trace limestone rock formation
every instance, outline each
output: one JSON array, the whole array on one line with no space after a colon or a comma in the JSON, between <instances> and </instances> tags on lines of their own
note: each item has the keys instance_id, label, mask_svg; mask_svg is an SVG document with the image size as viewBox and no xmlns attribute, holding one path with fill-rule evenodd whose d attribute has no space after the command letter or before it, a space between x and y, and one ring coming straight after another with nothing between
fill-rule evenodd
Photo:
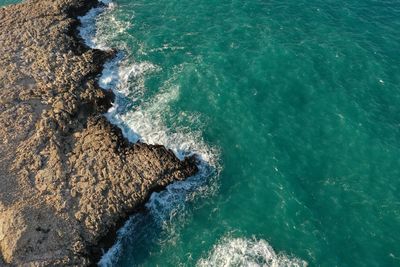
<instances>
[{"instance_id":1,"label":"limestone rock formation","mask_svg":"<svg viewBox=\"0 0 400 267\"><path fill-rule=\"evenodd\" d=\"M99 241L114 230L117 222L127 217L136 207L144 202L151 192L174 181L183 179L196 173L197 169L193 157L180 162L172 152L162 146L139 143L131 144L123 137L120 130L108 122L102 114L109 108L113 97L112 93L99 88L96 81L104 63L114 53L88 49L77 36L78 15L83 15L98 2L91 0L29 0L23 3L0 9L0 229L0 264L44 266L49 265L76 265L81 266L93 264L94 254L98 253Z\"/></svg>"}]
</instances>

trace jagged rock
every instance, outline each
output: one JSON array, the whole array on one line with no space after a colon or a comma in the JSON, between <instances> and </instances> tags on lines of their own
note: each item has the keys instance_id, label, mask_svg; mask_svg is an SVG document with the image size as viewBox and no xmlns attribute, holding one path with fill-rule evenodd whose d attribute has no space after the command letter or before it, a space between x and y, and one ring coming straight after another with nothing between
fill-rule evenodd
<instances>
[{"instance_id":1,"label":"jagged rock","mask_svg":"<svg viewBox=\"0 0 400 267\"><path fill-rule=\"evenodd\" d=\"M91 264L100 251L99 241L115 229L116 223L122 220L147 198L149 193L176 180L181 180L197 172L193 157L180 162L166 147L143 144L130 144L123 137L120 130L108 122L101 114L108 109L113 98L112 93L101 90L97 85L96 76L101 72L103 63L114 54L91 49L82 44L76 33L77 16L82 15L98 3L94 0L29 0L21 4L0 9L0 230L0 264L44 266L71 265L83 266Z\"/></svg>"}]
</instances>

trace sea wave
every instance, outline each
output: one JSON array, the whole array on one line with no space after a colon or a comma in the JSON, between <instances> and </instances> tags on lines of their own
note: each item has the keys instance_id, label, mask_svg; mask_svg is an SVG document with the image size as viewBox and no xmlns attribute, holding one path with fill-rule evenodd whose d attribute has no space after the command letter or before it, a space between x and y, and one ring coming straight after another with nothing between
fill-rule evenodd
<instances>
[{"instance_id":1,"label":"sea wave","mask_svg":"<svg viewBox=\"0 0 400 267\"><path fill-rule=\"evenodd\" d=\"M262 239L250 238L249 239L243 238L238 238L224 237L218 244L214 246L211 252L205 257L199 260L197 264L198 267L214 266L225 267L237 266L250 267L262 266L265 267L306 267L307 263L303 260L280 253L276 253L270 244L266 241Z\"/></svg>"},{"instance_id":2,"label":"sea wave","mask_svg":"<svg viewBox=\"0 0 400 267\"><path fill-rule=\"evenodd\" d=\"M178 99L180 92L179 84L176 79L186 66L182 64L175 68L173 74L163 85L155 96L146 102L142 98L146 90L145 85L146 75L161 70L158 66L150 62L136 62L130 54L126 44L120 41L131 37L124 38L125 30L132 26L126 22L119 21L114 13L116 5L108 1L102 1L105 6L94 8L81 18L80 33L87 45L94 48L106 50L112 47L121 50L114 59L106 63L98 83L104 90L112 90L116 96L115 102L110 110L105 114L109 121L121 128L123 135L132 142L142 141L151 144L161 144L172 150L178 158L182 159L187 156L196 154L198 158L199 173L183 181L176 182L168 186L161 192L153 193L146 205L147 211L130 216L122 228L118 230L116 242L103 256L99 262L98 266L115 266L128 247L132 252L132 246L141 246L145 243L160 239L150 236L159 234L161 230L168 233L170 239L175 230L172 222L179 220L175 225L185 224L187 212L186 204L199 197L206 197L214 193L217 189L216 179L220 170L218 149L210 146L202 139L202 132L194 131L188 127L169 128L165 122L165 115L171 113L169 109L172 102ZM223 237L206 256L197 262L197 266L287 266L294 267L307 266L306 262L282 253L276 253L272 247L264 239ZM187 117L193 125L198 121L194 114L178 114ZM131 263L136 261L132 258Z\"/></svg>"},{"instance_id":3,"label":"sea wave","mask_svg":"<svg viewBox=\"0 0 400 267\"><path fill-rule=\"evenodd\" d=\"M152 237L151 233L157 234L161 231L166 231L169 235L173 235L174 229L173 222L179 220L179 225L185 224L187 212L186 204L195 198L208 196L217 190L217 184L215 180L219 174L218 150L205 143L201 132L182 127L174 129L169 128L165 122L165 114L169 114L170 103L179 98L180 88L176 79L186 66L182 64L175 68L172 76L166 81L155 96L146 102L141 99L146 90L145 85L146 74L162 70L152 62L136 62L125 47L120 41L123 37L115 35L115 31L105 30L111 17L115 27L119 27L118 34L122 34L127 24L117 20L113 13L117 5L103 1L105 6L92 9L81 20L80 32L87 45L94 48L103 49L110 49L109 45L120 50L116 57L105 64L102 74L99 80L99 85L106 90L112 90L116 96L115 102L110 110L105 114L109 121L121 128L125 137L132 142L142 141L151 144L161 144L172 150L178 158L182 159L187 156L196 154L199 160L199 173L183 181L176 182L168 186L161 192L153 193L146 205L147 211L131 216L122 228L118 230L116 242L103 256L99 262L98 266L115 266L127 248L141 245L159 237ZM285 266L296 267L307 266L306 262L282 253L276 253L266 240L225 237L205 256L196 263L198 267L208 266ZM189 121L196 123L196 117L191 114L179 114L189 117ZM113 42L114 37L120 40L117 43ZM130 261L135 263L135 258Z\"/></svg>"},{"instance_id":4,"label":"sea wave","mask_svg":"<svg viewBox=\"0 0 400 267\"><path fill-rule=\"evenodd\" d=\"M166 124L164 115L169 113L170 103L179 97L180 89L175 79L186 65L176 66L174 74L170 79L166 81L156 96L148 101L142 101L141 97L146 90L144 80L149 73L161 70L150 62L135 62L126 45L121 43L124 32L130 25L120 20L113 13L117 5L109 1L101 1L105 5L91 9L85 16L80 17L81 24L79 31L86 44L93 48L107 50L111 47L116 48L121 51L114 59L106 63L98 83L104 90L111 90L115 93L116 98L111 109L105 114L110 122L120 127L125 137L132 142L142 141L151 144L161 144L172 150L179 159L195 154L198 159L199 173L183 181L173 183L160 192L152 194L146 206L148 212L132 216L118 232L116 242L102 258L98 264L102 266L113 266L121 255L124 245L137 236L137 231L151 231L151 228L161 228L176 217L178 213L181 218L186 214L185 209L186 203L198 197L204 197L214 193L217 187L215 181L219 171L218 157L219 151L205 143L201 131L194 131L187 127L169 128ZM180 114L192 119L192 123L197 123L194 115ZM111 20L118 31L109 30Z\"/></svg>"},{"instance_id":5,"label":"sea wave","mask_svg":"<svg viewBox=\"0 0 400 267\"><path fill-rule=\"evenodd\" d=\"M104 89L113 91L116 96L115 102L106 115L109 120L121 128L125 136L132 142L142 141L151 144L161 144L171 149L181 159L189 155L196 154L201 160L213 166L217 165L218 153L217 149L211 147L202 140L201 132L192 130L187 127L181 127L173 130L167 127L161 114L168 112L169 104L178 98L180 89L175 80L179 73L184 68L185 64L177 66L171 78L165 82L160 91L155 97L147 102L136 104L146 89L144 83L147 74L161 69L150 62L135 62L128 50L117 47L120 51L115 58L107 62L104 66L102 74L99 80L99 85ZM95 49L110 50L110 42L115 49L114 37L109 37L116 31L104 31L104 25L109 25L111 17L114 24L119 25L127 24L120 21L112 14L117 5L110 1L102 0L103 6L93 8L84 16L80 17L81 24L79 31L86 44ZM121 27L117 32L123 32L126 26ZM193 117L192 122L196 121L196 116L188 115ZM178 114L183 116L188 114Z\"/></svg>"}]
</instances>

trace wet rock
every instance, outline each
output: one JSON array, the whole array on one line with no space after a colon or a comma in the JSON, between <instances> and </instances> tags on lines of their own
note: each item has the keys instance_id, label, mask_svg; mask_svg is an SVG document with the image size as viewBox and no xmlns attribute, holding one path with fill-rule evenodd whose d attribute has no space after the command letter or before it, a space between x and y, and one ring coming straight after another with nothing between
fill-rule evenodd
<instances>
[{"instance_id":1,"label":"wet rock","mask_svg":"<svg viewBox=\"0 0 400 267\"><path fill-rule=\"evenodd\" d=\"M0 8L0 206L0 264L44 266L72 265L81 266L93 264L94 256L100 254L99 241L115 229L116 223L123 219L145 201L151 192L174 181L184 179L198 171L192 159L179 160L168 150L163 147L144 144L131 144L123 138L121 131L106 120L101 114L109 108L113 97L112 93L99 89L96 79L105 61L114 55L114 51L106 52L90 49L82 44L76 35L77 16L84 14L98 2L92 0L29 0L21 4Z\"/></svg>"}]
</instances>

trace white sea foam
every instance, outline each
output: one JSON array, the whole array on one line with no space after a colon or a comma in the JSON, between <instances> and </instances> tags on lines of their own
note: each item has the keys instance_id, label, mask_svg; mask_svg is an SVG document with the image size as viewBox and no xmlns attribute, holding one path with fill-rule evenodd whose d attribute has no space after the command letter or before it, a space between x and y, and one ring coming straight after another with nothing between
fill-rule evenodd
<instances>
[{"instance_id":1,"label":"white sea foam","mask_svg":"<svg viewBox=\"0 0 400 267\"><path fill-rule=\"evenodd\" d=\"M189 132L188 128L170 129L165 125L164 119L161 115L168 112L169 104L178 98L180 87L174 82L175 74L166 82L160 92L151 100L138 106L133 110L127 110L126 108L129 103L131 108L145 90L144 83L147 74L161 69L150 62L134 62L130 56L120 52L114 59L106 63L99 81L100 86L105 89L111 89L117 95L116 100L113 106L106 115L110 121L117 125L122 129L124 134L130 141L134 142L141 141L152 144L161 144L173 150L179 158L196 153L203 160L210 163L212 165L216 164L216 150L211 148L201 140L201 132ZM112 13L115 8L115 4L110 1L102 0L106 7L97 7L92 9L85 16L79 17L82 25L79 29L80 33L87 45L94 48L106 50L110 48L105 40L109 40L114 45L113 41L115 38L111 35L117 31L110 30L104 31L105 25L110 25L110 20L116 25L125 25L117 28L123 32L129 25L116 19ZM176 76L186 66L183 64L175 68ZM103 17L107 15L106 19Z\"/></svg>"},{"instance_id":2,"label":"white sea foam","mask_svg":"<svg viewBox=\"0 0 400 267\"><path fill-rule=\"evenodd\" d=\"M80 23L81 21L81 25L78 29L80 34L84 40L86 44L90 47L95 48L106 50L110 48L104 45L97 39L96 30L96 20L99 14L100 14L104 11L104 7L95 7L90 10L83 16L79 17Z\"/></svg>"},{"instance_id":3,"label":"white sea foam","mask_svg":"<svg viewBox=\"0 0 400 267\"><path fill-rule=\"evenodd\" d=\"M142 96L145 90L144 83L145 75L151 72L158 70L157 66L149 62L130 62L130 59L125 57L124 52L119 52L116 57L105 64L103 70L102 74L99 80L99 85L104 89L113 90L117 97L114 105L117 105L127 101L127 100L132 101L138 100L135 98ZM120 108L118 114L125 110Z\"/></svg>"},{"instance_id":4,"label":"white sea foam","mask_svg":"<svg viewBox=\"0 0 400 267\"><path fill-rule=\"evenodd\" d=\"M180 91L179 84L174 80L184 68L184 64L178 66L170 79L166 82L155 97L147 101L140 101L146 89L144 82L147 74L161 69L150 62L135 62L129 54L125 43L120 41L134 37L124 36L125 32L131 25L127 22L119 21L113 13L116 6L111 2L104 0L105 7L98 7L91 10L84 16L80 18L82 25L79 30L87 45L94 48L103 49L110 49L109 45L122 51L112 60L105 64L102 75L99 80L100 86L107 90L113 90L116 96L115 102L106 115L109 120L121 128L125 137L134 142L141 141L152 144L161 144L173 150L176 155L181 159L189 155L196 154L199 159L199 173L183 181L173 183L161 192L153 193L146 205L149 212L132 216L117 233L117 241L103 256L99 262L99 266L114 266L118 264L118 259L124 252L124 247L128 244L140 243L143 233L148 233L157 228L171 232L173 228L169 223L173 220L184 217L187 212L185 206L188 201L194 198L206 196L216 191L216 184L214 180L218 173L218 150L207 145L202 139L200 131L194 131L184 127L169 128L165 122L165 118L172 114L169 109L172 102L178 99ZM264 240L225 237L216 245L208 255L198 261L197 266L290 266L294 267L307 266L304 261L274 251L272 247ZM188 118L194 125L197 121L194 114L179 114ZM159 50L184 48L163 46ZM179 223L184 223L184 218Z\"/></svg>"},{"instance_id":5,"label":"white sea foam","mask_svg":"<svg viewBox=\"0 0 400 267\"><path fill-rule=\"evenodd\" d=\"M122 237L130 235L134 230L137 225L138 222L140 222L140 215L133 215L126 221L123 227L119 229L117 233L118 239L116 243L105 253L98 263L98 266L106 267L110 267L115 265L116 264L118 259L122 254L123 252Z\"/></svg>"},{"instance_id":6,"label":"white sea foam","mask_svg":"<svg viewBox=\"0 0 400 267\"><path fill-rule=\"evenodd\" d=\"M282 253L276 253L267 241L260 239L258 240L254 238L249 239L224 237L219 243L215 245L210 253L205 257L199 260L197 264L198 267L207 267L211 266L226 267L236 266L251 267L261 266L266 267L298 267L307 266L306 262L297 258L286 255Z\"/></svg>"},{"instance_id":7,"label":"white sea foam","mask_svg":"<svg viewBox=\"0 0 400 267\"><path fill-rule=\"evenodd\" d=\"M101 6L95 7L90 10L83 16L79 17L81 25L78 29L80 34L84 40L86 44L90 47L99 49L104 50L109 50L110 48L108 44L112 40L117 38L119 34L124 33L131 25L129 21L123 21L116 19L112 12L116 9L117 5L109 0L100 0ZM103 17L107 17L107 23L98 23ZM113 48L125 48L115 44L113 44Z\"/></svg>"},{"instance_id":8,"label":"white sea foam","mask_svg":"<svg viewBox=\"0 0 400 267\"><path fill-rule=\"evenodd\" d=\"M180 89L174 79L184 67L184 64L177 67L174 74L169 80L165 82L159 93L149 101L143 102L138 101L145 91L144 79L150 73L160 69L150 62L135 62L129 54L125 44L120 41L130 37L124 31L132 25L125 22L119 21L114 14L115 4L108 1L102 1L106 6L93 8L85 16L80 17L81 25L79 32L86 43L89 47L106 50L110 49L109 45L123 51L114 59L105 64L102 75L99 80L99 85L106 90L113 90L116 96L115 102L106 115L111 122L121 128L125 137L132 142L142 141L151 144L161 144L171 149L181 159L190 155L196 154L198 158L199 173L183 181L171 184L162 192L152 194L146 206L149 212L145 215L139 214L131 217L118 232L117 241L112 248L108 250L99 263L100 266L114 266L122 252L124 241L129 240L135 233L137 227L151 227L146 221L150 217L155 227L159 227L170 221L178 214L185 214L185 203L196 197L202 197L215 192L216 185L213 181L218 172L218 151L208 146L201 138L201 132L191 130L187 127L179 127L172 129L166 125L165 119L169 114L170 103L178 98ZM194 124L196 115L179 114L191 118Z\"/></svg>"}]
</instances>

